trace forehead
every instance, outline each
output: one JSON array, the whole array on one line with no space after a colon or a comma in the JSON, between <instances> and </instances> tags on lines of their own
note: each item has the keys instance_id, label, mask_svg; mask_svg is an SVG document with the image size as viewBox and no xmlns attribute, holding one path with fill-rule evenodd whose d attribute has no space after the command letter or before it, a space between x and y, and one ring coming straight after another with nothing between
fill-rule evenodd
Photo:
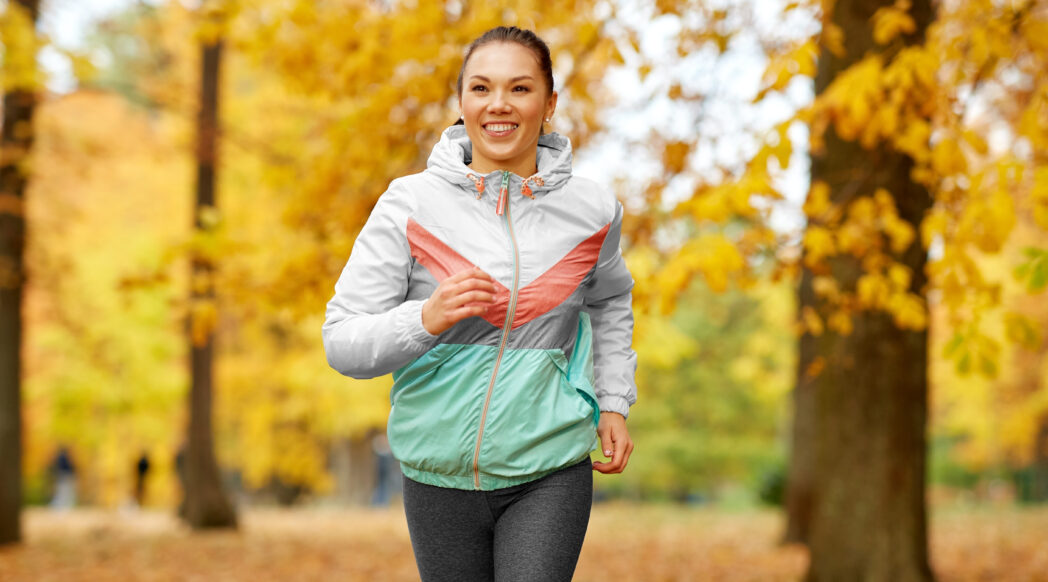
<instances>
[{"instance_id":1,"label":"forehead","mask_svg":"<svg viewBox=\"0 0 1048 582\"><path fill-rule=\"evenodd\" d=\"M494 42L479 47L473 51L465 69L465 78L474 75L482 75L491 78L498 76L504 76L509 77L521 75L530 75L538 79L542 78L537 57L531 50L515 42Z\"/></svg>"}]
</instances>

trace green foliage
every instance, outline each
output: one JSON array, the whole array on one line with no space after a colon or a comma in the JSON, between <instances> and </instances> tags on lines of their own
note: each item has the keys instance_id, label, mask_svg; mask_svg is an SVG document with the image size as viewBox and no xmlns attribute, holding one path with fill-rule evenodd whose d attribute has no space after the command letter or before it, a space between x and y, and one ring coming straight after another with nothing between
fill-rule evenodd
<instances>
[{"instance_id":1,"label":"green foliage","mask_svg":"<svg viewBox=\"0 0 1048 582\"><path fill-rule=\"evenodd\" d=\"M1016 279L1024 282L1029 292L1034 293L1043 291L1048 284L1048 250L1031 247L1024 248L1023 253L1027 260L1016 268L1014 272Z\"/></svg>"},{"instance_id":2,"label":"green foliage","mask_svg":"<svg viewBox=\"0 0 1048 582\"><path fill-rule=\"evenodd\" d=\"M696 353L663 367L645 366L639 373L639 403L630 414L630 430L639 451L631 459L629 471L614 479L599 480L599 487L609 493L680 500L699 497L717 497L723 488L740 483L756 491L761 487L760 478L783 464L783 415L791 382L795 348L789 320L793 311L790 285L764 282L747 292L733 290L720 294L699 283L686 292L669 324L697 344ZM661 349L674 350L668 344Z\"/></svg>"}]
</instances>

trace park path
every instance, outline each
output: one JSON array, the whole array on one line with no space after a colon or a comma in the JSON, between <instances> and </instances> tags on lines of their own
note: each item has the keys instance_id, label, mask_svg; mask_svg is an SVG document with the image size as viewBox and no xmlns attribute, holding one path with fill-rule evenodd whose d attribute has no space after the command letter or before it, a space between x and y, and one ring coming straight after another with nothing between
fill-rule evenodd
<instances>
[{"instance_id":1,"label":"park path","mask_svg":"<svg viewBox=\"0 0 1048 582\"><path fill-rule=\"evenodd\" d=\"M242 512L240 531L193 534L168 513L153 511L129 512L83 509L62 513L33 508L25 514L26 544L0 550L0 579L4 582L37 581L232 581L337 580L388 582L417 581L408 535L400 508L385 509L314 508L287 510L257 508ZM672 506L604 504L596 506L576 576L577 582L618 581L787 581L801 578L807 558L804 548L776 546L782 518L776 512L751 510L734 512ZM946 512L933 518L931 540L933 563L941 582L984 581L1048 582L1048 546L1043 540L1048 528L1048 507L1034 510L971 510Z\"/></svg>"}]
</instances>

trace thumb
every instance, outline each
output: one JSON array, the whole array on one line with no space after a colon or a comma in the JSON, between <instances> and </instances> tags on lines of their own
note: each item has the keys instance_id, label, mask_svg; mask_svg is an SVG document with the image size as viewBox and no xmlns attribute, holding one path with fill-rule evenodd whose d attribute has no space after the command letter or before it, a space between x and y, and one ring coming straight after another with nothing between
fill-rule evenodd
<instances>
[{"instance_id":1,"label":"thumb","mask_svg":"<svg viewBox=\"0 0 1048 582\"><path fill-rule=\"evenodd\" d=\"M600 432L600 438L602 451L605 457L612 457L614 450L614 443L612 439L611 431L606 429Z\"/></svg>"}]
</instances>

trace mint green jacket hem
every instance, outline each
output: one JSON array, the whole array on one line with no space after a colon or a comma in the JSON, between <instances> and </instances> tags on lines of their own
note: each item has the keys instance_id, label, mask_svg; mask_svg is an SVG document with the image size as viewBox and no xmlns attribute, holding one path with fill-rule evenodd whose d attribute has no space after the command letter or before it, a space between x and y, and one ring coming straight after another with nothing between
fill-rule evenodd
<instances>
[{"instance_id":1,"label":"mint green jacket hem","mask_svg":"<svg viewBox=\"0 0 1048 582\"><path fill-rule=\"evenodd\" d=\"M404 475L411 480L428 485L465 490L475 489L473 475L449 475L419 470L401 462L401 468ZM573 466L585 459L589 459L589 452L587 454L562 466L537 472L529 475L509 477L495 476L480 474L481 485L480 490L487 491L502 489L531 482L540 479L565 468Z\"/></svg>"}]
</instances>

